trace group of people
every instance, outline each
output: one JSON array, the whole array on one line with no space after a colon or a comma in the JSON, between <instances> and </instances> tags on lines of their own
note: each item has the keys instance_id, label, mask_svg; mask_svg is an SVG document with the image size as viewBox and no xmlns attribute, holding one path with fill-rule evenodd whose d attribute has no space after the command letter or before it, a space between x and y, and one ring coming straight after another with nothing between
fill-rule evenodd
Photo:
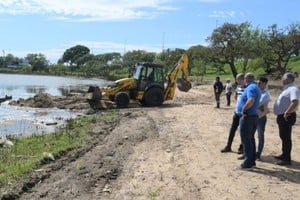
<instances>
[{"instance_id":1,"label":"group of people","mask_svg":"<svg viewBox=\"0 0 300 200\"><path fill-rule=\"evenodd\" d=\"M244 160L238 168L242 170L252 170L256 165L256 160L261 158L264 145L264 135L267 119L268 107L271 97L267 88L268 80L266 77L261 77L256 82L254 75L251 73L243 74L241 73L236 76L236 84L237 84L234 95L236 102L235 109L226 146L221 151L222 153L231 152L231 148L235 133L239 126L241 142L237 153L244 154L238 158ZM295 77L293 73L288 72L283 75L281 81L284 88L274 103L273 112L277 116L276 121L278 125L279 135L282 142L282 154L273 157L278 160L275 164L282 165L291 165L292 136L291 138L292 128L296 121L296 111L297 111L300 98L300 91L295 82ZM213 86L218 109L220 107L220 96L223 90L223 85L218 76ZM233 90L232 84L227 79L225 89L226 94L227 106L230 106L230 97ZM255 135L256 130L258 134L258 144L256 148Z\"/></svg>"}]
</instances>

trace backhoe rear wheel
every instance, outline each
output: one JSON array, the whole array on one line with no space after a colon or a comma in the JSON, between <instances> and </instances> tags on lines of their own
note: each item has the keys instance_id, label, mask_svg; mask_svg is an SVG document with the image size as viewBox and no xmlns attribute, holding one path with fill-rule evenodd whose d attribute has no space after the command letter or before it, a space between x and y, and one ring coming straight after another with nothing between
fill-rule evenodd
<instances>
[{"instance_id":1,"label":"backhoe rear wheel","mask_svg":"<svg viewBox=\"0 0 300 200\"><path fill-rule=\"evenodd\" d=\"M151 88L145 93L144 97L144 101L142 102L144 102L146 106L158 106L162 105L162 104L164 100L164 93L162 89L157 87L153 87L155 88Z\"/></svg>"},{"instance_id":2,"label":"backhoe rear wheel","mask_svg":"<svg viewBox=\"0 0 300 200\"><path fill-rule=\"evenodd\" d=\"M120 92L115 95L115 99L114 100L117 106L118 107L122 108L123 107L127 107L129 103L130 99L127 93L125 92Z\"/></svg>"}]
</instances>

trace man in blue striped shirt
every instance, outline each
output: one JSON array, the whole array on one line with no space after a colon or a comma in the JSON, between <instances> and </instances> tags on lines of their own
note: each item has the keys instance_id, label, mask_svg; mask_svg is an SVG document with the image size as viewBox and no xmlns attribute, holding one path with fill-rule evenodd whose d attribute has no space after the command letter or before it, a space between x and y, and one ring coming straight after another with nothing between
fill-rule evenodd
<instances>
[{"instance_id":1,"label":"man in blue striped shirt","mask_svg":"<svg viewBox=\"0 0 300 200\"><path fill-rule=\"evenodd\" d=\"M221 151L223 153L230 152L232 151L231 148L235 133L239 125L240 117L239 113L238 115L237 112L237 104L236 102L236 107L234 113L231 126L228 137L227 144ZM237 75L236 78L237 87L235 91L235 99L237 103L239 99L239 98L243 92L245 87L244 76L244 75L245 74L241 73ZM243 148L242 144L241 144L238 150L238 153L241 154L243 153Z\"/></svg>"}]
</instances>

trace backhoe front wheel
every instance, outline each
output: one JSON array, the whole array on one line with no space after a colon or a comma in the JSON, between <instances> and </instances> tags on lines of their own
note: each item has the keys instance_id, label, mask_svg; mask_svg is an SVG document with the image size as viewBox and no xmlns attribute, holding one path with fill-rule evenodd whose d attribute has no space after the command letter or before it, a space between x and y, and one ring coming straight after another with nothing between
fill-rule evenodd
<instances>
[{"instance_id":1,"label":"backhoe front wheel","mask_svg":"<svg viewBox=\"0 0 300 200\"><path fill-rule=\"evenodd\" d=\"M115 99L114 100L117 106L118 107L122 108L123 107L127 107L129 103L130 99L127 93L125 92L120 92L115 95Z\"/></svg>"},{"instance_id":2,"label":"backhoe front wheel","mask_svg":"<svg viewBox=\"0 0 300 200\"><path fill-rule=\"evenodd\" d=\"M151 88L145 93L143 102L144 102L146 106L158 106L162 105L162 104L164 100L164 93L162 89L157 87L153 88Z\"/></svg>"}]
</instances>

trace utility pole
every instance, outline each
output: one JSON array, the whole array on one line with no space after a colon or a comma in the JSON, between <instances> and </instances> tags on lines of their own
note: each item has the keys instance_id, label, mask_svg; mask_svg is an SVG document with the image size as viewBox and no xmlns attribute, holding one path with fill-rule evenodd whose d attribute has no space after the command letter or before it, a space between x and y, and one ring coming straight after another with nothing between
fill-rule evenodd
<instances>
[{"instance_id":1,"label":"utility pole","mask_svg":"<svg viewBox=\"0 0 300 200\"><path fill-rule=\"evenodd\" d=\"M125 40L124 43L124 48L123 57L125 55L126 51L126 46L127 40Z\"/></svg>"},{"instance_id":2,"label":"utility pole","mask_svg":"<svg viewBox=\"0 0 300 200\"><path fill-rule=\"evenodd\" d=\"M162 47L162 53L164 53L164 48L165 36L165 32L163 32L163 36Z\"/></svg>"}]
</instances>

